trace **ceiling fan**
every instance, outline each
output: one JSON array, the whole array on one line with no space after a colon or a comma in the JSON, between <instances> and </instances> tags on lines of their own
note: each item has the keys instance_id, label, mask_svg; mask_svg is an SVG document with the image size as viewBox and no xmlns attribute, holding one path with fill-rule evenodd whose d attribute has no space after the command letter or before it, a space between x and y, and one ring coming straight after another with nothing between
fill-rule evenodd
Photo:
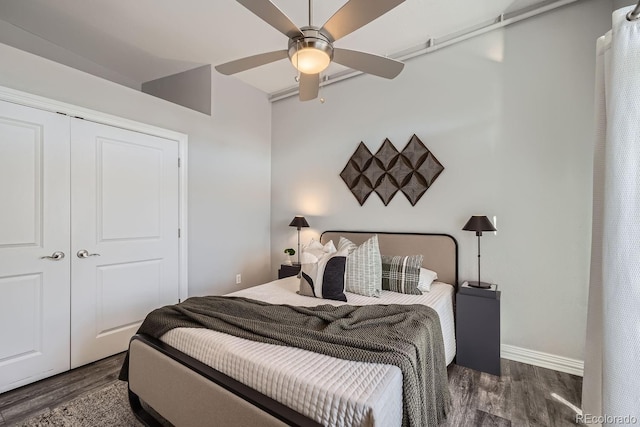
<instances>
[{"instance_id":1,"label":"ceiling fan","mask_svg":"<svg viewBox=\"0 0 640 427\"><path fill-rule=\"evenodd\" d=\"M312 0L309 0L309 25L299 28L275 5L269 0L236 0L242 5L289 38L288 49L269 52L247 57L216 66L216 70L225 75L234 74L288 57L293 65L299 72L299 99L304 101L315 99L318 95L320 83L320 74L332 61L362 72L390 79L395 78L402 70L404 66L402 62L376 55L353 50L334 48L334 42L383 15L405 1L403 0L349 0L320 28L312 25Z\"/></svg>"}]
</instances>

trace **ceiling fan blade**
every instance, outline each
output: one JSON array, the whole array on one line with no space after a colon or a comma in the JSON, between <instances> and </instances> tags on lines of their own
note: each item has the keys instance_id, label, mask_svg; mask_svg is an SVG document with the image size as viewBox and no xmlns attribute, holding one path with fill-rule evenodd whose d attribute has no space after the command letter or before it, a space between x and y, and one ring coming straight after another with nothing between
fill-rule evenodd
<instances>
[{"instance_id":1,"label":"ceiling fan blade","mask_svg":"<svg viewBox=\"0 0 640 427\"><path fill-rule=\"evenodd\" d=\"M345 4L324 24L323 28L324 32L328 33L335 41L345 36L367 24L404 2L404 0L350 0Z\"/></svg>"},{"instance_id":2,"label":"ceiling fan blade","mask_svg":"<svg viewBox=\"0 0 640 427\"><path fill-rule=\"evenodd\" d=\"M353 69L389 79L393 79L401 72L404 67L404 63L396 60L376 55L363 52L344 49L334 48L333 55L333 61Z\"/></svg>"},{"instance_id":3,"label":"ceiling fan blade","mask_svg":"<svg viewBox=\"0 0 640 427\"><path fill-rule=\"evenodd\" d=\"M279 51L274 51L255 55L236 60L219 65L214 68L219 72L226 75L230 75L263 65L288 57L288 52L284 49Z\"/></svg>"},{"instance_id":4,"label":"ceiling fan blade","mask_svg":"<svg viewBox=\"0 0 640 427\"><path fill-rule=\"evenodd\" d=\"M299 97L300 101L306 101L311 100L317 98L319 92L320 78L320 74L307 74L301 73L300 77L299 88Z\"/></svg>"},{"instance_id":5,"label":"ceiling fan blade","mask_svg":"<svg viewBox=\"0 0 640 427\"><path fill-rule=\"evenodd\" d=\"M302 37L303 35L298 27L276 6L270 0L236 0L241 4L263 20L282 33L291 38L298 36Z\"/></svg>"}]
</instances>

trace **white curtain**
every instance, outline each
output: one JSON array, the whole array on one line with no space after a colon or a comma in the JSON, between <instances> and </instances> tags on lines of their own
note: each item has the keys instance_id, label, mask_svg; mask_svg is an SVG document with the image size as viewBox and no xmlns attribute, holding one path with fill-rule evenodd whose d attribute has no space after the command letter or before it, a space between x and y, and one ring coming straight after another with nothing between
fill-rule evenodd
<instances>
[{"instance_id":1,"label":"white curtain","mask_svg":"<svg viewBox=\"0 0 640 427\"><path fill-rule=\"evenodd\" d=\"M627 21L626 14L633 8L624 8L613 13L612 31L600 38L597 45L596 104L597 137L594 156L594 179L592 251L583 390L583 411L585 415L599 416L603 418L591 418L594 424L611 425L640 425L640 21Z\"/></svg>"}]
</instances>

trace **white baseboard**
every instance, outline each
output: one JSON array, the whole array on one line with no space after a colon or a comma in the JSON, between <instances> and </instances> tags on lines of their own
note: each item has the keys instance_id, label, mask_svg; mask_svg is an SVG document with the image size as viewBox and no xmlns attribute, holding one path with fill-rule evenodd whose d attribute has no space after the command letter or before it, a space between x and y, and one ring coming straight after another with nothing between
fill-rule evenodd
<instances>
[{"instance_id":1,"label":"white baseboard","mask_svg":"<svg viewBox=\"0 0 640 427\"><path fill-rule=\"evenodd\" d=\"M567 373L579 376L583 376L584 364L583 360L574 359L556 355L514 346L503 344L501 346L501 358L507 359Z\"/></svg>"}]
</instances>

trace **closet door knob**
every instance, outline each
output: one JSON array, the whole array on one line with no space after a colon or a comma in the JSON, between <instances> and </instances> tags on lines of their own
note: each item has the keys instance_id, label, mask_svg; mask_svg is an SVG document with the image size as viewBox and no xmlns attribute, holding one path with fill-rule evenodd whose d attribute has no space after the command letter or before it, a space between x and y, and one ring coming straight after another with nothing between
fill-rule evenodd
<instances>
[{"instance_id":1,"label":"closet door knob","mask_svg":"<svg viewBox=\"0 0 640 427\"><path fill-rule=\"evenodd\" d=\"M99 256L101 255L97 253L91 254L86 250L82 249L77 252L77 257L80 258L87 258L93 256Z\"/></svg>"},{"instance_id":2,"label":"closet door knob","mask_svg":"<svg viewBox=\"0 0 640 427\"><path fill-rule=\"evenodd\" d=\"M65 257L65 256L64 252L59 251L55 251L51 256L44 256L40 258L43 259L47 259L56 261L61 260Z\"/></svg>"}]
</instances>

